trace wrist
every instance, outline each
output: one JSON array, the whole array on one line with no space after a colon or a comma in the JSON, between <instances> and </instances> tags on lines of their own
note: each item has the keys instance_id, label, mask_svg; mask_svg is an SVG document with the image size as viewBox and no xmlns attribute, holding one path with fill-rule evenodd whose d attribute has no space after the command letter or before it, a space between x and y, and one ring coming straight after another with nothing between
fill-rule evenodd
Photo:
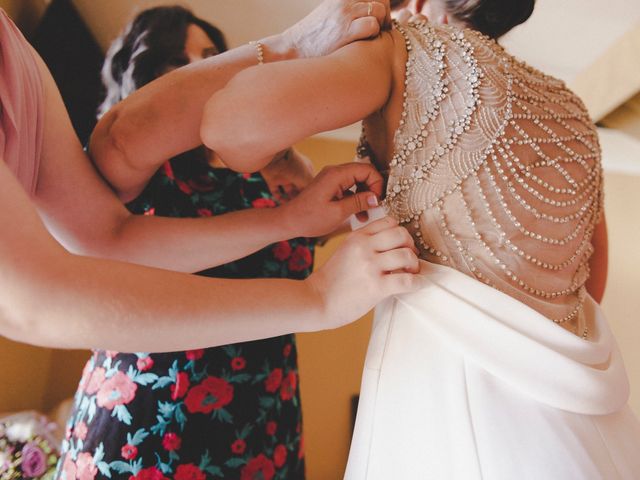
<instances>
[{"instance_id":1,"label":"wrist","mask_svg":"<svg viewBox=\"0 0 640 480\"><path fill-rule=\"evenodd\" d=\"M324 330L328 328L327 321L328 317L328 302L326 293L326 289L322 286L324 282L322 272L318 271L313 273L301 282L303 286L306 309L309 315L309 321L307 328L307 332L314 332Z\"/></svg>"},{"instance_id":2,"label":"wrist","mask_svg":"<svg viewBox=\"0 0 640 480\"><path fill-rule=\"evenodd\" d=\"M276 223L281 233L281 240L287 240L303 236L305 235L300 230L300 222L295 213L291 207L291 201L281 205L274 209L274 213L276 216Z\"/></svg>"},{"instance_id":3,"label":"wrist","mask_svg":"<svg viewBox=\"0 0 640 480\"><path fill-rule=\"evenodd\" d=\"M286 60L296 59L300 57L293 35L287 32L283 32L283 33L267 37L259 41L263 45L264 55L264 62L267 63Z\"/></svg>"}]
</instances>

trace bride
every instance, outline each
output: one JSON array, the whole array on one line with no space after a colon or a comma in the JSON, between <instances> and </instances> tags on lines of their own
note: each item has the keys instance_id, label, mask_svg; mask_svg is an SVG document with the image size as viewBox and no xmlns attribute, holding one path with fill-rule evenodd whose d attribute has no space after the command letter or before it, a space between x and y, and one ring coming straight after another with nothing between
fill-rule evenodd
<instances>
[{"instance_id":1,"label":"bride","mask_svg":"<svg viewBox=\"0 0 640 480\"><path fill-rule=\"evenodd\" d=\"M531 15L535 0L432 0L417 3L432 21L395 26L374 40L352 44L324 58L268 63L269 51L263 51L266 64L243 71L207 103L202 128L203 140L229 164L242 171L257 171L276 152L305 137L365 119L360 153L368 153L388 179L386 209L410 230L421 250L424 287L420 292L395 297L378 306L363 377L361 399L346 478L567 479L640 479L640 426L627 405L629 384L616 343L599 307L606 278L606 232L603 215L601 154L596 131L582 102L563 83L513 58L495 40Z\"/></svg>"}]
</instances>

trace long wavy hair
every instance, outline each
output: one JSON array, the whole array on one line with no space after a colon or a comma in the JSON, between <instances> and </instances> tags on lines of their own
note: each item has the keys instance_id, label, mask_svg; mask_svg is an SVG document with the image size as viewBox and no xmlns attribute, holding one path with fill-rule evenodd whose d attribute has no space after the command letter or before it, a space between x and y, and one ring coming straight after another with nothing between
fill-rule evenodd
<instances>
[{"instance_id":1,"label":"long wavy hair","mask_svg":"<svg viewBox=\"0 0 640 480\"><path fill-rule=\"evenodd\" d=\"M220 30L211 24L197 17L189 10L180 6L162 6L142 11L127 25L123 31L113 42L107 53L102 70L102 79L106 92L105 98L98 110L98 117L102 116L114 105L138 89L165 73L170 69L186 65L188 61L184 53L187 29L192 24L201 28L209 37L220 54L228 49L224 36Z\"/></svg>"}]
</instances>

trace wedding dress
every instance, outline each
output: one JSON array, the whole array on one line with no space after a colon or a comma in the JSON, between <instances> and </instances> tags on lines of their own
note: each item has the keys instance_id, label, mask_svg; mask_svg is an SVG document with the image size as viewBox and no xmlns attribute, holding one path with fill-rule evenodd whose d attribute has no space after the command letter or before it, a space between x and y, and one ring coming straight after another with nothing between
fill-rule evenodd
<instances>
[{"instance_id":1,"label":"wedding dress","mask_svg":"<svg viewBox=\"0 0 640 480\"><path fill-rule=\"evenodd\" d=\"M474 31L425 23L397 28L405 38L407 53L404 109L395 141L385 204L387 211L409 229L422 253L422 290L389 299L377 307L364 373L356 424L346 475L347 479L484 479L497 480L640 479L640 425L627 405L629 387L623 361L600 308L586 292L593 231L602 214L602 174L597 133L582 102L558 81L514 59L494 41Z\"/></svg>"}]
</instances>

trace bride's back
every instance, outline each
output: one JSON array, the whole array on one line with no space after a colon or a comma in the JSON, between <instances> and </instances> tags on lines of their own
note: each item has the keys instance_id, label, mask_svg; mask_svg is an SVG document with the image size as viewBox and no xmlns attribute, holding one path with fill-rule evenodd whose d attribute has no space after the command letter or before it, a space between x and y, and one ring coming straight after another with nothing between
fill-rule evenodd
<instances>
[{"instance_id":1,"label":"bride's back","mask_svg":"<svg viewBox=\"0 0 640 480\"><path fill-rule=\"evenodd\" d=\"M425 24L398 28L404 38L408 53L400 124L394 138L394 152L390 164L386 204L392 214L408 227L420 248L424 259L453 267L507 293L578 334L586 336L581 307L589 272L588 261L592 251L591 239L602 208L602 177L597 133L582 102L559 81L521 63L507 53L494 41L473 30Z\"/></svg>"}]
</instances>

